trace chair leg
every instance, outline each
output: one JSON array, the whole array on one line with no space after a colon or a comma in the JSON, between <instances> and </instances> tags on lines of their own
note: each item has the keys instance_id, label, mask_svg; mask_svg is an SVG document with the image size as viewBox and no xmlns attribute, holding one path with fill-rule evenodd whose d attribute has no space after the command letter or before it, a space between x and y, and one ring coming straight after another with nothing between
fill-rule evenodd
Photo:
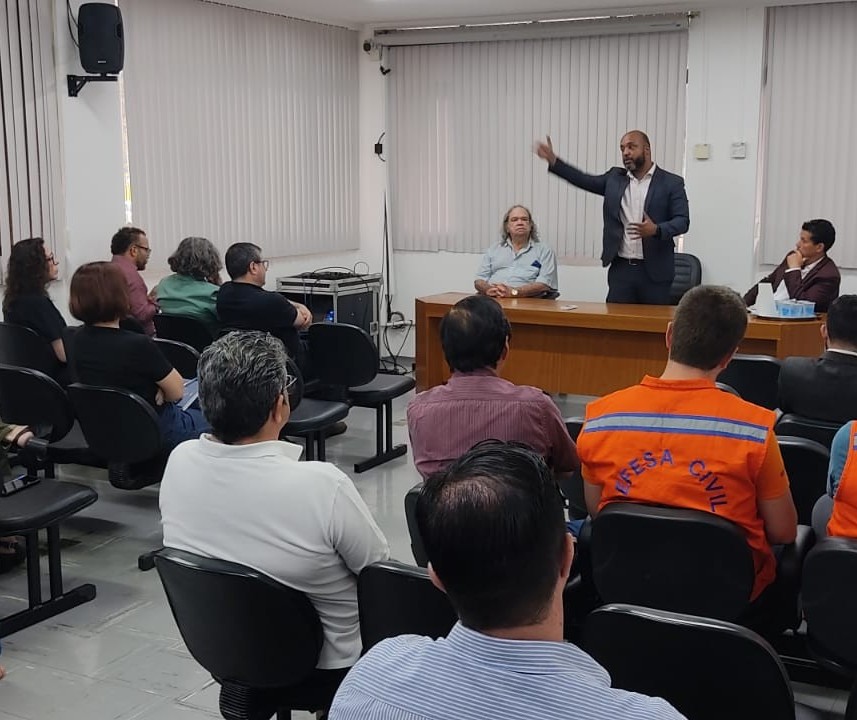
<instances>
[{"instance_id":1,"label":"chair leg","mask_svg":"<svg viewBox=\"0 0 857 720\"><path fill-rule=\"evenodd\" d=\"M140 571L145 572L151 570L156 566L154 561L155 557L159 552L161 548L146 552L138 556L137 564Z\"/></svg>"},{"instance_id":2,"label":"chair leg","mask_svg":"<svg viewBox=\"0 0 857 720\"><path fill-rule=\"evenodd\" d=\"M317 455L317 459L322 462L326 461L326 436L324 431L319 431L321 432L316 433L316 437L318 450Z\"/></svg>"},{"instance_id":3,"label":"chair leg","mask_svg":"<svg viewBox=\"0 0 857 720\"><path fill-rule=\"evenodd\" d=\"M857 680L855 680L850 692L844 717L844 720L857 720Z\"/></svg>"},{"instance_id":4,"label":"chair leg","mask_svg":"<svg viewBox=\"0 0 857 720\"><path fill-rule=\"evenodd\" d=\"M311 461L315 459L315 433L309 433L305 438L305 450L304 459L307 461Z\"/></svg>"},{"instance_id":5,"label":"chair leg","mask_svg":"<svg viewBox=\"0 0 857 720\"><path fill-rule=\"evenodd\" d=\"M392 398L376 406L376 455L354 465L355 473L361 473L398 457L406 455L408 447L404 444L393 446L392 407Z\"/></svg>"},{"instance_id":6,"label":"chair leg","mask_svg":"<svg viewBox=\"0 0 857 720\"><path fill-rule=\"evenodd\" d=\"M286 708L281 708L277 710L276 720L291 720L292 715L290 709Z\"/></svg>"}]
</instances>

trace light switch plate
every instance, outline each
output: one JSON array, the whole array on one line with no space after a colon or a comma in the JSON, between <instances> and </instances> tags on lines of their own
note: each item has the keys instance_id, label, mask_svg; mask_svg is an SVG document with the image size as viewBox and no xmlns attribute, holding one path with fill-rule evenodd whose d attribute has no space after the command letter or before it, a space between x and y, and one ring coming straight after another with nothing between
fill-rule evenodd
<instances>
[{"instance_id":1,"label":"light switch plate","mask_svg":"<svg viewBox=\"0 0 857 720\"><path fill-rule=\"evenodd\" d=\"M696 144L694 147L694 158L698 160L706 160L710 158L710 144Z\"/></svg>"},{"instance_id":2,"label":"light switch plate","mask_svg":"<svg viewBox=\"0 0 857 720\"><path fill-rule=\"evenodd\" d=\"M747 153L746 142L735 142L731 144L731 157L734 159L745 159Z\"/></svg>"}]
</instances>

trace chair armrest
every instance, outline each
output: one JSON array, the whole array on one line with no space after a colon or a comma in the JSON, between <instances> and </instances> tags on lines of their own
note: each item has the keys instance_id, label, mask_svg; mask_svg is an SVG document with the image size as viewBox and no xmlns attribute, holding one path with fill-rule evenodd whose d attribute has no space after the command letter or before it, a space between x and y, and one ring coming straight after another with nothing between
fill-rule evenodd
<instances>
[{"instance_id":1,"label":"chair armrest","mask_svg":"<svg viewBox=\"0 0 857 720\"><path fill-rule=\"evenodd\" d=\"M816 542L816 537L812 528L805 525L798 525L796 539L794 543L782 546L777 556L777 574L781 579L800 589L800 586L803 564L806 556Z\"/></svg>"}]
</instances>

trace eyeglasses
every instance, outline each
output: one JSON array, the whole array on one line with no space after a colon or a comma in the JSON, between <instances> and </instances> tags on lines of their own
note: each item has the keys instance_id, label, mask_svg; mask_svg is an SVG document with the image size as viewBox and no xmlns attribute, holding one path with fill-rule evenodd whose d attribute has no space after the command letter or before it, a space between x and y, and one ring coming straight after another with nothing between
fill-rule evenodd
<instances>
[{"instance_id":1,"label":"eyeglasses","mask_svg":"<svg viewBox=\"0 0 857 720\"><path fill-rule=\"evenodd\" d=\"M147 253L151 253L152 251L151 247L148 247L137 244L134 244L134 247L138 248L140 250L146 251Z\"/></svg>"},{"instance_id":2,"label":"eyeglasses","mask_svg":"<svg viewBox=\"0 0 857 720\"><path fill-rule=\"evenodd\" d=\"M58 265L58 262L53 254L49 254L51 255L46 256L46 262L48 262L56 266Z\"/></svg>"},{"instance_id":3,"label":"eyeglasses","mask_svg":"<svg viewBox=\"0 0 857 720\"><path fill-rule=\"evenodd\" d=\"M252 262L254 263L263 265L266 270L269 268L269 260L265 259L266 260L258 260Z\"/></svg>"}]
</instances>

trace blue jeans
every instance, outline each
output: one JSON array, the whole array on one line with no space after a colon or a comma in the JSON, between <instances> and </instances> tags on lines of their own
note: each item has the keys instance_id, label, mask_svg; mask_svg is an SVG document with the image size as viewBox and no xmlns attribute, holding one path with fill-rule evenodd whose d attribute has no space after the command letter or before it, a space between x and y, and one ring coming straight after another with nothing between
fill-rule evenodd
<instances>
[{"instance_id":1,"label":"blue jeans","mask_svg":"<svg viewBox=\"0 0 857 720\"><path fill-rule=\"evenodd\" d=\"M159 408L158 418L164 452L168 453L178 445L186 440L198 438L204 432L208 432L212 429L200 410L192 408L183 411L177 403L166 403Z\"/></svg>"}]
</instances>

